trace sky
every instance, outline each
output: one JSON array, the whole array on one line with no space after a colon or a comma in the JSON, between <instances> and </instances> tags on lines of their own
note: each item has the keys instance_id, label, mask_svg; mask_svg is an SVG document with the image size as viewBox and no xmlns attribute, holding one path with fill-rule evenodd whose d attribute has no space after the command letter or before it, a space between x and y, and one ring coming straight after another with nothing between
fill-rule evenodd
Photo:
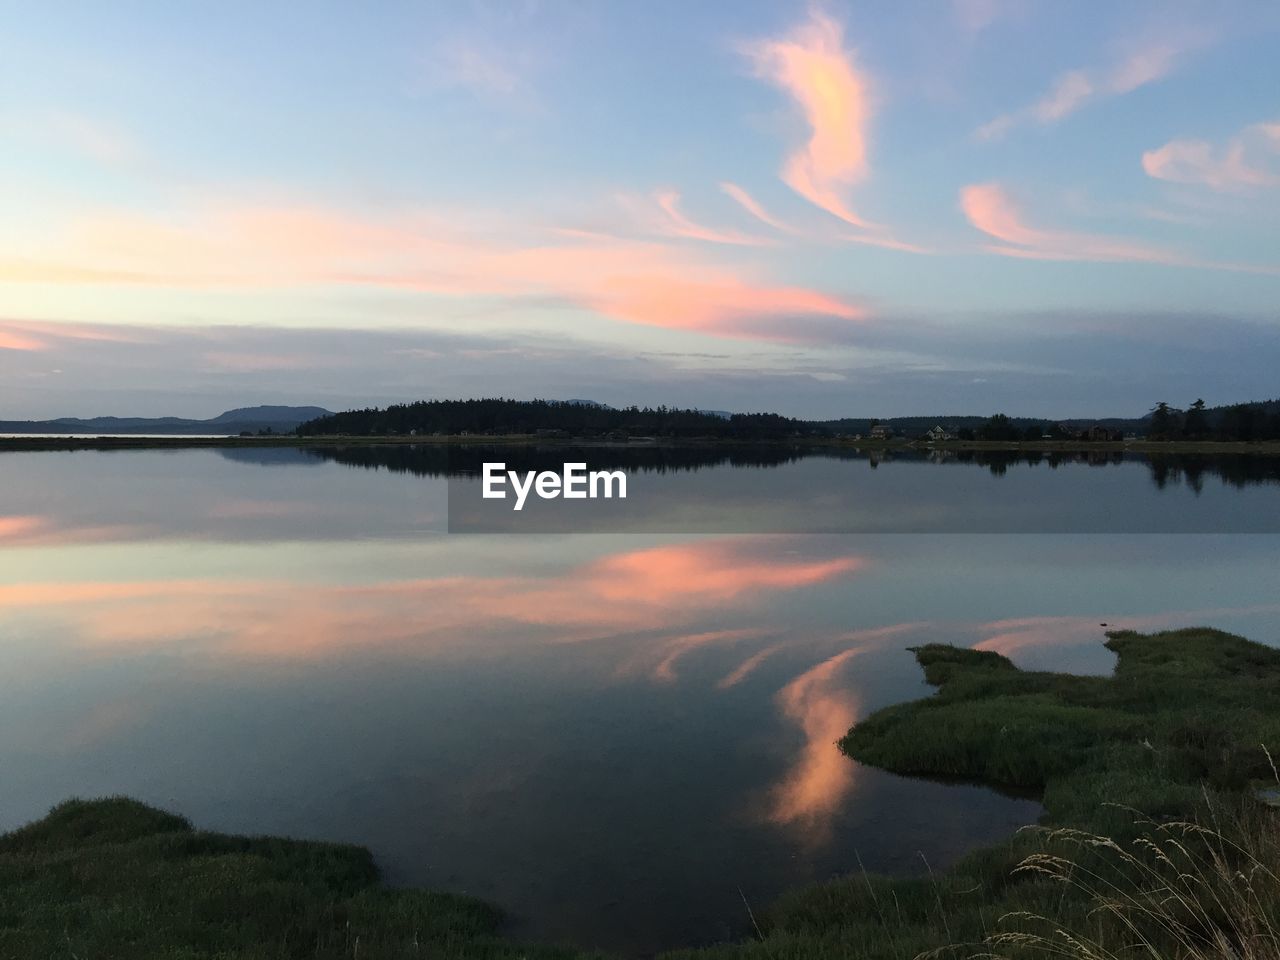
<instances>
[{"instance_id":1,"label":"sky","mask_svg":"<svg viewBox=\"0 0 1280 960\"><path fill-rule=\"evenodd\" d=\"M1052 416L1140 415L1158 401L1223 403L1280 396L1280 6L1267 2L1076 4L1023 0L845 3L492 0L453 3L297 4L0 3L0 406L0 419L111 414L204 416L255 403L315 404L335 409L437 397L577 398L827 417L997 413Z\"/></svg>"}]
</instances>

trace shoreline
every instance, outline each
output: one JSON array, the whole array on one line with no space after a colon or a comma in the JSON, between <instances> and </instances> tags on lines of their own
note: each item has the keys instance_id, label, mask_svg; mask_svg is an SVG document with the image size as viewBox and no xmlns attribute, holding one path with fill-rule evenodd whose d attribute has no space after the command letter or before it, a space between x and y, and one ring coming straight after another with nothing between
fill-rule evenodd
<instances>
[{"instance_id":1,"label":"shoreline","mask_svg":"<svg viewBox=\"0 0 1280 960\"><path fill-rule=\"evenodd\" d=\"M450 446L542 446L639 448L777 446L822 449L917 452L946 451L1056 453L1218 454L1236 453L1280 457L1280 441L966 441L858 440L808 437L777 439L697 438L636 439L625 441L567 437L547 438L529 434L485 436L362 436L358 435L218 437L49 436L33 435L0 437L0 452L215 448L367 446L408 446L427 445Z\"/></svg>"}]
</instances>

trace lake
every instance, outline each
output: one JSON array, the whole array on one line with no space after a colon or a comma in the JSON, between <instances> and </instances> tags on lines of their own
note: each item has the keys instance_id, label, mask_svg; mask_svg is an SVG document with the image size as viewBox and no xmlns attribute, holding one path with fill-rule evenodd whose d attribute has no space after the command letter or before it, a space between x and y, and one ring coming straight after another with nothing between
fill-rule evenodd
<instances>
[{"instance_id":1,"label":"lake","mask_svg":"<svg viewBox=\"0 0 1280 960\"><path fill-rule=\"evenodd\" d=\"M907 780L842 758L833 742L869 710L928 693L907 647L935 640L1000 650L1025 667L1108 672L1102 624L1148 630L1205 623L1280 645L1280 463L1261 457L1015 457L732 449L581 449L582 459L626 468L636 494L611 513L571 513L564 503L526 521L471 512L483 451L446 451L425 446L0 453L0 830L20 825L70 795L126 794L184 813L204 828L355 842L372 848L389 882L471 892L507 908L517 934L633 953L748 934L749 915L788 887L855 870L924 873L1037 818L1038 803L975 786ZM503 458L533 465L568 457L563 448L505 451Z\"/></svg>"}]
</instances>

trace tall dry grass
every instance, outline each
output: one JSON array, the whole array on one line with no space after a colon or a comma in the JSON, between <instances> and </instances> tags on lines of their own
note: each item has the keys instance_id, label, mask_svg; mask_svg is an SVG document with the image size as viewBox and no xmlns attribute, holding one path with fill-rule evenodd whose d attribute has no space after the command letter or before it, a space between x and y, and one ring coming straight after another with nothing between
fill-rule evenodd
<instances>
[{"instance_id":1,"label":"tall dry grass","mask_svg":"<svg viewBox=\"0 0 1280 960\"><path fill-rule=\"evenodd\" d=\"M1280 815L1258 802L1248 802L1228 812L1207 801L1205 815L1198 821L1157 822L1139 819L1139 835L1127 843L1076 829L1041 829L1045 849L1026 857L1014 872L1045 877L1062 884L1070 900L1085 899L1084 923L1065 924L1055 916L1022 911L1006 914L978 957L1008 959L1033 956L1080 960L1280 960Z\"/></svg>"}]
</instances>

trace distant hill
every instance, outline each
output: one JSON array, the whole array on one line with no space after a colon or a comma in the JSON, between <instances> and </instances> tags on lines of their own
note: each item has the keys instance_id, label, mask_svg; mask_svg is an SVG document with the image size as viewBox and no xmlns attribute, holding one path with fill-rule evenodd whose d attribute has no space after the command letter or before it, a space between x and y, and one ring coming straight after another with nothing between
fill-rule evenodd
<instances>
[{"instance_id":1,"label":"distant hill","mask_svg":"<svg viewBox=\"0 0 1280 960\"><path fill-rule=\"evenodd\" d=\"M88 418L62 418L40 421L0 421L0 433L97 434L124 434L235 435L245 432L256 433L268 430L277 433L290 433L301 423L332 414L327 409L313 406L258 406L229 410L216 417L203 420L173 417L144 418L103 416Z\"/></svg>"},{"instance_id":2,"label":"distant hill","mask_svg":"<svg viewBox=\"0 0 1280 960\"><path fill-rule=\"evenodd\" d=\"M302 422L317 417L327 415L331 412L323 408L311 406L276 406L265 405L229 410L206 422L211 423L280 423L289 424L290 429Z\"/></svg>"}]
</instances>

